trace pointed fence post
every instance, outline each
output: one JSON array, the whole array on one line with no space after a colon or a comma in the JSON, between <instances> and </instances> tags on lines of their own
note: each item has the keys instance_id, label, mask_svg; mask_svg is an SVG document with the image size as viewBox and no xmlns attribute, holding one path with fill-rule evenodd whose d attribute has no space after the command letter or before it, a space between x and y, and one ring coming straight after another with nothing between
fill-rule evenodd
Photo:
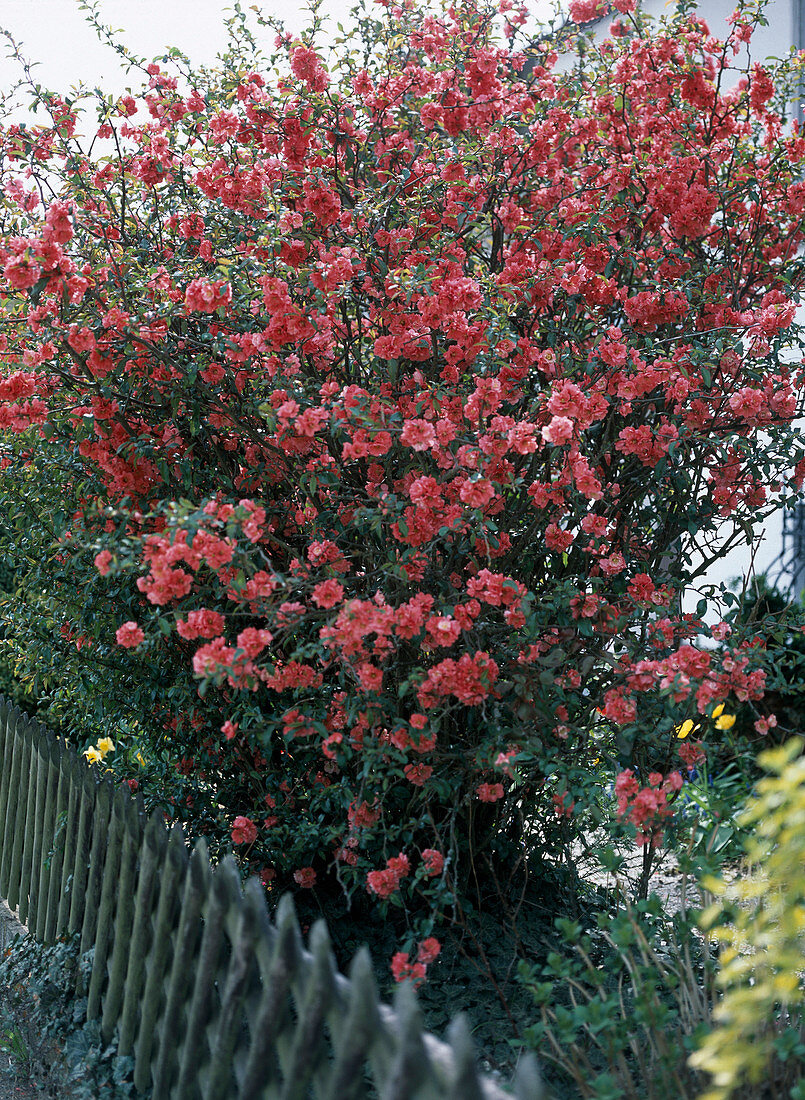
<instances>
[{"instance_id":1,"label":"pointed fence post","mask_svg":"<svg viewBox=\"0 0 805 1100\"><path fill-rule=\"evenodd\" d=\"M186 1029L187 1010L202 930L201 911L209 890L210 869L206 845L202 839L194 848L185 877L180 921L174 942L173 960L169 979L165 1018L171 1029L171 1035L164 1034L160 1046L154 1079L152 1100L168 1100L173 1096L172 1085L178 1071L179 1059Z\"/></svg>"},{"instance_id":2,"label":"pointed fence post","mask_svg":"<svg viewBox=\"0 0 805 1100\"><path fill-rule=\"evenodd\" d=\"M49 942L47 933L48 909L52 894L50 881L55 880L54 886L60 885L61 860L63 853L63 822L59 822L61 794L63 811L64 785L61 767L64 744L51 734L46 740L47 762L47 784L43 826L41 867L38 890L38 905L35 935L40 942ZM52 927L55 928L56 911L52 910Z\"/></svg>"},{"instance_id":3,"label":"pointed fence post","mask_svg":"<svg viewBox=\"0 0 805 1100\"><path fill-rule=\"evenodd\" d=\"M26 821L28 790L30 775L30 743L23 735L19 722L19 713L9 709L6 718L8 736L12 743L13 753L4 837L4 848L2 856L2 878L0 882L0 891L7 900L11 909L16 910L19 900L19 892Z\"/></svg>"},{"instance_id":4,"label":"pointed fence post","mask_svg":"<svg viewBox=\"0 0 805 1100\"><path fill-rule=\"evenodd\" d=\"M19 892L19 919L22 924L27 924L34 869L34 861L39 781L39 772L38 731L31 721L24 723L24 736L30 748L27 758L29 763L28 774L28 784Z\"/></svg>"},{"instance_id":5,"label":"pointed fence post","mask_svg":"<svg viewBox=\"0 0 805 1100\"><path fill-rule=\"evenodd\" d=\"M0 894L6 896L9 882L12 845L7 842L13 834L19 779L20 760L15 750L15 729L9 722L10 706L4 698L0 700L0 760L2 760L2 773L0 777L0 871ZM17 783L12 779L16 763Z\"/></svg>"},{"instance_id":6,"label":"pointed fence post","mask_svg":"<svg viewBox=\"0 0 805 1100\"><path fill-rule=\"evenodd\" d=\"M102 1037L106 1043L111 1042L123 1005L137 894L135 894L139 855L143 836L143 827L137 806L125 784L120 789L114 805L119 808L121 820L121 847L119 871L114 889L114 915L110 914L110 945L107 970L108 980L103 998L102 1015Z\"/></svg>"},{"instance_id":7,"label":"pointed fence post","mask_svg":"<svg viewBox=\"0 0 805 1100\"><path fill-rule=\"evenodd\" d=\"M108 801L96 788L95 777L89 768L84 765L75 772L75 781L78 792L79 806L79 817L76 840L67 931L71 933L82 930L81 951L87 950L89 941L94 932L88 930L86 942L83 931L87 919L87 912L93 900L89 892L90 882L95 880L90 874L92 842L95 834L95 823L97 818L105 819L108 814ZM101 789L108 791L108 785Z\"/></svg>"},{"instance_id":8,"label":"pointed fence post","mask_svg":"<svg viewBox=\"0 0 805 1100\"><path fill-rule=\"evenodd\" d=\"M135 1046L135 1063L134 1080L136 1088L145 1091L155 1084L157 1066L161 1043L170 1044L175 1040L171 1017L167 1013L167 976L172 955L175 951L175 943L185 880L188 872L189 857L181 828L177 825L172 829L159 881L159 898L153 925L152 945L146 960L145 988L142 996L139 1029Z\"/></svg>"},{"instance_id":9,"label":"pointed fence post","mask_svg":"<svg viewBox=\"0 0 805 1100\"><path fill-rule=\"evenodd\" d=\"M119 1056L130 1056L137 1031L143 987L145 983L148 952L155 933L152 917L158 895L159 876L165 863L168 835L160 814L155 810L145 829L139 856L139 871L131 932L127 955L127 968L123 985L124 1000L122 1009L118 1049Z\"/></svg>"},{"instance_id":10,"label":"pointed fence post","mask_svg":"<svg viewBox=\"0 0 805 1100\"><path fill-rule=\"evenodd\" d=\"M117 903L127 904L120 889L121 859L125 844L125 792L119 788L114 795L106 844L106 849L100 897L98 906L92 970L89 987L86 1019L91 1020L101 1015L103 995L106 991L109 979L108 961L113 944L115 911ZM93 845L93 858L96 851Z\"/></svg>"},{"instance_id":11,"label":"pointed fence post","mask_svg":"<svg viewBox=\"0 0 805 1100\"><path fill-rule=\"evenodd\" d=\"M68 932L71 895L75 887L75 867L76 851L79 835L79 830L81 799L81 788L83 777L80 772L81 765L75 752L67 746L62 761L67 789L67 803L60 887L58 892L55 937L63 936Z\"/></svg>"},{"instance_id":12,"label":"pointed fence post","mask_svg":"<svg viewBox=\"0 0 805 1100\"><path fill-rule=\"evenodd\" d=\"M80 953L85 954L95 943L104 872L110 837L110 817L113 794L112 784L106 779L96 784L94 769L88 770L85 791L91 801L94 797L92 808L92 836L87 868L86 888L81 937Z\"/></svg>"}]
</instances>

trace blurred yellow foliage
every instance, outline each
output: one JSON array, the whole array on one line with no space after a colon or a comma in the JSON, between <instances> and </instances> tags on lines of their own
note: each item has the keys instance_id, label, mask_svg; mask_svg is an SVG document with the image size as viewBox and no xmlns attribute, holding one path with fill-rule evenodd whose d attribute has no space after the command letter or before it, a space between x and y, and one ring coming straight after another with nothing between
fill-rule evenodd
<instances>
[{"instance_id":1,"label":"blurred yellow foliage","mask_svg":"<svg viewBox=\"0 0 805 1100\"><path fill-rule=\"evenodd\" d=\"M760 1087L774 1077L776 1058L802 1059L802 1009L805 999L805 765L802 740L793 739L784 746L763 753L758 761L769 774L761 780L740 821L752 830L747 847L747 874L730 884L722 878L709 878L702 884L718 898L701 914L700 925L708 936L722 944L718 983L724 994L714 1010L714 1025L690 1059L691 1066L709 1072L713 1081L700 1100L727 1100L741 1085ZM783 1054L780 1040L784 1034L791 1042Z\"/></svg>"}]
</instances>

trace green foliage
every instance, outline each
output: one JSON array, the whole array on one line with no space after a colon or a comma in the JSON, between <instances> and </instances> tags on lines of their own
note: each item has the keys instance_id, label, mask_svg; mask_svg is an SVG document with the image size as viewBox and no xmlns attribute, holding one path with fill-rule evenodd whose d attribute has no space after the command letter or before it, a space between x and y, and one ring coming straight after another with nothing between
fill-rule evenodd
<instances>
[{"instance_id":1,"label":"green foliage","mask_svg":"<svg viewBox=\"0 0 805 1100\"><path fill-rule=\"evenodd\" d=\"M32 1073L31 1052L21 1032L4 1008L0 1013L0 1053L8 1059L10 1073L14 1078L29 1080Z\"/></svg>"},{"instance_id":2,"label":"green foliage","mask_svg":"<svg viewBox=\"0 0 805 1100\"><path fill-rule=\"evenodd\" d=\"M136 1093L131 1078L134 1062L129 1058L117 1058L115 1044L103 1044L98 1020L86 1022L86 998L77 994L76 989L85 987L92 964L92 952L80 956L78 936L47 946L40 945L31 937L15 937L0 963L0 993L10 1017L8 1024L0 1023L0 1048L25 1067L28 1078L71 1100L123 1100L137 1096L141 1100L149 1094Z\"/></svg>"},{"instance_id":3,"label":"green foliage","mask_svg":"<svg viewBox=\"0 0 805 1100\"><path fill-rule=\"evenodd\" d=\"M672 919L663 918L660 899L654 896L617 914L598 913L593 928L585 932L579 923L559 918L555 924L562 938L561 948L550 953L544 966L520 963L520 979L530 991L541 1016L525 1033L525 1043L556 1068L560 1082L572 1082L583 1100L696 1100L703 1077L686 1064L688 1055L711 1014L714 962L686 909Z\"/></svg>"},{"instance_id":4,"label":"green foliage","mask_svg":"<svg viewBox=\"0 0 805 1100\"><path fill-rule=\"evenodd\" d=\"M717 901L702 914L702 928L721 945L718 985L724 993L714 1013L716 1024L690 1062L713 1076L706 1100L727 1100L744 1082L757 1091L767 1082L795 1084L805 1075L805 987L802 976L805 941L805 760L800 739L791 742L762 754L758 763L770 773L760 781L741 821L752 830L746 848L749 869L746 876L729 883L722 878L706 880L707 887L719 896ZM805 1096L801 1084L789 1096Z\"/></svg>"},{"instance_id":5,"label":"green foliage","mask_svg":"<svg viewBox=\"0 0 805 1100\"><path fill-rule=\"evenodd\" d=\"M774 744L782 743L805 727L805 600L791 596L772 583L765 575L751 577L736 596L736 603L725 619L761 656L766 672L766 690L762 701L757 704L746 704L737 711L738 720L731 739L733 746L737 738L756 746L759 741ZM754 722L772 715L774 724L764 733L758 732Z\"/></svg>"}]
</instances>

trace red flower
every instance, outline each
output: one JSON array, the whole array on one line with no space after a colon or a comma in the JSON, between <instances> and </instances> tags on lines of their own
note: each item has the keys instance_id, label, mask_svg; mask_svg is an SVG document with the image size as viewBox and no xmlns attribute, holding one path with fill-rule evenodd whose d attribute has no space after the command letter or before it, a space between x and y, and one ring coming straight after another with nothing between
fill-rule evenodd
<instances>
[{"instance_id":1,"label":"red flower","mask_svg":"<svg viewBox=\"0 0 805 1100\"><path fill-rule=\"evenodd\" d=\"M389 898L399 887L400 877L387 869L371 871L367 875L367 889L382 899Z\"/></svg>"},{"instance_id":2,"label":"red flower","mask_svg":"<svg viewBox=\"0 0 805 1100\"><path fill-rule=\"evenodd\" d=\"M434 937L429 937L420 943L417 955L417 960L427 966L436 959L440 952L441 946L438 940Z\"/></svg>"},{"instance_id":3,"label":"red flower","mask_svg":"<svg viewBox=\"0 0 805 1100\"><path fill-rule=\"evenodd\" d=\"M702 742L696 740L685 741L678 746L677 750L680 757L690 771L698 765L706 760L706 754L704 750Z\"/></svg>"},{"instance_id":4,"label":"red flower","mask_svg":"<svg viewBox=\"0 0 805 1100\"><path fill-rule=\"evenodd\" d=\"M313 868L308 866L296 870L293 875L295 882L301 887L308 889L312 889L316 882L316 872Z\"/></svg>"},{"instance_id":5,"label":"red flower","mask_svg":"<svg viewBox=\"0 0 805 1100\"><path fill-rule=\"evenodd\" d=\"M251 844L257 839L258 831L256 824L250 818L243 816L237 816L234 821L231 832L232 842L238 845Z\"/></svg>"},{"instance_id":6,"label":"red flower","mask_svg":"<svg viewBox=\"0 0 805 1100\"><path fill-rule=\"evenodd\" d=\"M143 632L136 622L132 621L127 621L118 628L116 632L116 640L119 645L125 648L134 648L143 642L145 637Z\"/></svg>"},{"instance_id":7,"label":"red flower","mask_svg":"<svg viewBox=\"0 0 805 1100\"><path fill-rule=\"evenodd\" d=\"M196 278L188 285L185 295L185 306L188 312L196 311L210 313L227 304L231 299L232 292L229 283L224 280L213 282L203 278Z\"/></svg>"},{"instance_id":8,"label":"red flower","mask_svg":"<svg viewBox=\"0 0 805 1100\"><path fill-rule=\"evenodd\" d=\"M409 782L418 787L422 787L425 783L433 774L433 768L429 765L421 764L409 764L405 766L404 773Z\"/></svg>"},{"instance_id":9,"label":"red flower","mask_svg":"<svg viewBox=\"0 0 805 1100\"><path fill-rule=\"evenodd\" d=\"M441 874L444 866L444 857L442 853L434 849L426 849L422 851L422 860L428 875L431 877Z\"/></svg>"},{"instance_id":10,"label":"red flower","mask_svg":"<svg viewBox=\"0 0 805 1100\"><path fill-rule=\"evenodd\" d=\"M426 964L422 962L418 962L413 964L409 961L409 953L399 952L392 957L391 968L395 981L400 982L411 979L416 987L424 980L426 970Z\"/></svg>"},{"instance_id":11,"label":"red flower","mask_svg":"<svg viewBox=\"0 0 805 1100\"><path fill-rule=\"evenodd\" d=\"M41 269L37 264L23 256L19 256L7 262L3 270L5 278L13 288L20 290L27 289L35 285L41 277Z\"/></svg>"},{"instance_id":12,"label":"red flower","mask_svg":"<svg viewBox=\"0 0 805 1100\"><path fill-rule=\"evenodd\" d=\"M478 799L483 802L492 803L504 797L504 789L502 783L489 784L491 783L484 783L478 786L477 791Z\"/></svg>"},{"instance_id":13,"label":"red flower","mask_svg":"<svg viewBox=\"0 0 805 1100\"><path fill-rule=\"evenodd\" d=\"M104 576L108 575L110 568L110 563L112 560L112 555L109 550L104 550L95 556L94 563L99 572Z\"/></svg>"},{"instance_id":14,"label":"red flower","mask_svg":"<svg viewBox=\"0 0 805 1100\"><path fill-rule=\"evenodd\" d=\"M312 591L312 598L314 603L318 606L324 609L329 609L342 601L344 592L343 586L334 579L331 578L316 585Z\"/></svg>"},{"instance_id":15,"label":"red flower","mask_svg":"<svg viewBox=\"0 0 805 1100\"><path fill-rule=\"evenodd\" d=\"M392 957L391 968L395 981L399 982L405 979L408 975L409 963L409 955L405 952L398 952Z\"/></svg>"},{"instance_id":16,"label":"red flower","mask_svg":"<svg viewBox=\"0 0 805 1100\"><path fill-rule=\"evenodd\" d=\"M201 637L210 639L222 634L225 626L225 618L218 612L207 609L199 609L189 613L186 621L177 620L177 630L180 636L188 641Z\"/></svg>"},{"instance_id":17,"label":"red flower","mask_svg":"<svg viewBox=\"0 0 805 1100\"><path fill-rule=\"evenodd\" d=\"M382 899L389 898L399 887L400 881L410 873L410 863L405 854L401 853L396 857L389 858L386 869L369 872L367 876L367 889Z\"/></svg>"}]
</instances>

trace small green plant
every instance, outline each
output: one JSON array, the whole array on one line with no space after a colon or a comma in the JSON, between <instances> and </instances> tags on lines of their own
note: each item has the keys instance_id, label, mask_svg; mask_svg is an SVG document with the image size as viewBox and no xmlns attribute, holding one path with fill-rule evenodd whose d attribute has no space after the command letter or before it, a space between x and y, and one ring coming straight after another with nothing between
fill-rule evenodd
<instances>
[{"instance_id":1,"label":"small green plant","mask_svg":"<svg viewBox=\"0 0 805 1100\"><path fill-rule=\"evenodd\" d=\"M0 1023L0 1054L8 1059L10 1072L16 1077L30 1077L31 1052L20 1030L12 1019L5 1017Z\"/></svg>"},{"instance_id":2,"label":"small green plant","mask_svg":"<svg viewBox=\"0 0 805 1100\"><path fill-rule=\"evenodd\" d=\"M689 1052L710 1019L715 965L685 906L672 921L664 917L660 900L653 896L615 915L599 913L594 928L585 933L579 924L561 919L555 923L568 951L551 953L542 969L522 963L519 976L532 993L541 1018L525 1032L525 1042L556 1070L560 1083L573 1083L584 1100L696 1100L704 1076L686 1062Z\"/></svg>"}]
</instances>

